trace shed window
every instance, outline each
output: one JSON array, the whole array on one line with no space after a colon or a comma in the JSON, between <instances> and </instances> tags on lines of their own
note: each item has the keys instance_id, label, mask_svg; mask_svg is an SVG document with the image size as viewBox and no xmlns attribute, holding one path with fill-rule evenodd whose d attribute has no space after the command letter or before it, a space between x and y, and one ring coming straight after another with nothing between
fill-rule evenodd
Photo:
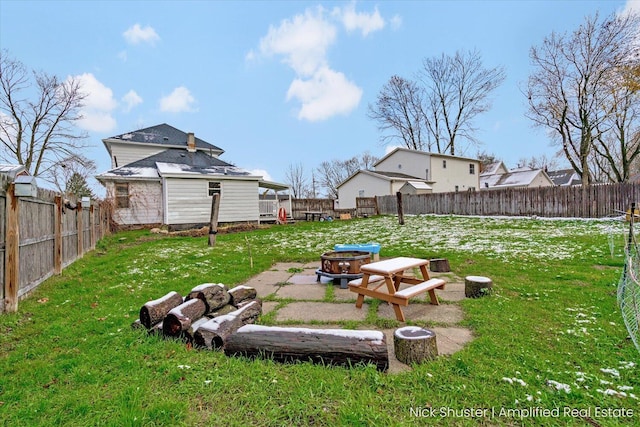
<instances>
[{"instance_id":1,"label":"shed window","mask_svg":"<svg viewBox=\"0 0 640 427\"><path fill-rule=\"evenodd\" d=\"M473 175L475 174L475 164L469 164L469 173Z\"/></svg>"},{"instance_id":2,"label":"shed window","mask_svg":"<svg viewBox=\"0 0 640 427\"><path fill-rule=\"evenodd\" d=\"M116 183L115 188L116 208L129 208L129 196L130 198L129 189L129 183Z\"/></svg>"},{"instance_id":3,"label":"shed window","mask_svg":"<svg viewBox=\"0 0 640 427\"><path fill-rule=\"evenodd\" d=\"M221 186L219 182L215 182L209 181L208 184L208 194L209 196L213 196L215 194L221 194Z\"/></svg>"}]
</instances>

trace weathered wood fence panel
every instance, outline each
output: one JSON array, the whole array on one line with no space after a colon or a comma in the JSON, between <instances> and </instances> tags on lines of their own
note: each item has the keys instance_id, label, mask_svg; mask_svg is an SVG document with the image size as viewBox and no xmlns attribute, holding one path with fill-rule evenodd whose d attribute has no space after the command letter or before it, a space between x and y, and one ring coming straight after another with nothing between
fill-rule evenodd
<instances>
[{"instance_id":1,"label":"weathered wood fence panel","mask_svg":"<svg viewBox=\"0 0 640 427\"><path fill-rule=\"evenodd\" d=\"M640 201L640 184L632 183L593 185L589 187L551 187L495 190L472 192L442 193L415 195L403 194L403 214L454 214L458 215L517 216L596 218L618 215L629 207L631 203ZM395 195L376 197L379 214L397 214L397 200Z\"/></svg>"},{"instance_id":2,"label":"weathered wood fence panel","mask_svg":"<svg viewBox=\"0 0 640 427\"><path fill-rule=\"evenodd\" d=\"M93 202L91 206L82 207L80 203L76 206L73 200L64 208L61 197L48 190L38 189L38 198L26 197L13 198L12 185L6 177L0 175L0 279L2 284L0 288L0 312L17 310L18 301L52 275L60 273L62 269L72 263L86 252L94 248L97 241L109 232L109 207L105 204ZM13 213L17 213L17 220L13 226L7 222ZM10 197L17 202L10 212L7 202ZM6 252L11 247L11 256Z\"/></svg>"}]
</instances>

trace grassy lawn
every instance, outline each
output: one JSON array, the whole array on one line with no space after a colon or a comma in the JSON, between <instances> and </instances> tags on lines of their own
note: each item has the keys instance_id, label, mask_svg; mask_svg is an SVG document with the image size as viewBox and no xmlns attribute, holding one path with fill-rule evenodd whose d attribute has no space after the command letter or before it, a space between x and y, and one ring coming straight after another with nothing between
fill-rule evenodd
<instances>
[{"instance_id":1,"label":"grassy lawn","mask_svg":"<svg viewBox=\"0 0 640 427\"><path fill-rule=\"evenodd\" d=\"M616 301L616 288L622 269L626 226L623 222L459 217L449 216L408 216L403 227L392 217L287 225L233 234L218 234L216 247L208 248L205 238L155 236L143 231L120 233L103 239L95 250L47 282L19 305L19 313L0 315L0 424L10 426L215 426L350 425L359 426L426 425L599 425L603 426L636 425L640 422L640 357L625 328ZM335 243L347 243L375 241L382 245L381 256L445 257L458 276L479 275L492 277L495 291L488 297L461 301L465 316L463 325L471 329L476 338L461 351L399 374L384 374L369 366L342 368L303 363L284 365L268 361L226 357L222 352L194 350L179 342L151 336L130 327L143 303L173 290L183 293L204 282L221 282L231 287L281 261L315 261ZM346 326L385 327L401 325L393 320L368 319L368 325L351 322Z\"/></svg>"}]
</instances>

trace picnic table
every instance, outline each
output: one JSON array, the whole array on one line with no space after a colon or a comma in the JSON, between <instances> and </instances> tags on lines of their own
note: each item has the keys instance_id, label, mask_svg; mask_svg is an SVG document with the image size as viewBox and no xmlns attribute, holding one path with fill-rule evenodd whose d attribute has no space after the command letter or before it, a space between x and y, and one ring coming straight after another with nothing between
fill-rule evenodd
<instances>
[{"instance_id":1,"label":"picnic table","mask_svg":"<svg viewBox=\"0 0 640 427\"><path fill-rule=\"evenodd\" d=\"M305 216L305 221L309 221L309 217L311 217L311 220L314 221L316 217L317 217L319 221L322 217L323 213L319 211L307 211L303 212Z\"/></svg>"},{"instance_id":2,"label":"picnic table","mask_svg":"<svg viewBox=\"0 0 640 427\"><path fill-rule=\"evenodd\" d=\"M391 304L394 310L397 320L404 322L405 317L400 306L408 306L410 298L425 292L429 293L431 304L439 305L438 299L435 293L435 289L444 289L445 281L437 278L430 279L427 268L429 261L424 259L405 257L398 257L363 265L361 267L362 278L350 281L348 286L351 291L357 293L356 308L362 308L365 295L385 301ZM406 275L405 271L419 267L422 278ZM411 285L403 289L399 289L403 283Z\"/></svg>"}]
</instances>

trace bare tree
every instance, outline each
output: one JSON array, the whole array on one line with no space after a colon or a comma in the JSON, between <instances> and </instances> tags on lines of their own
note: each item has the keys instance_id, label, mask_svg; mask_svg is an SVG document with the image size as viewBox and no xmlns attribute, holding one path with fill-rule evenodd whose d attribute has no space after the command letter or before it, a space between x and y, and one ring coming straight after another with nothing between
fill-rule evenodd
<instances>
[{"instance_id":1,"label":"bare tree","mask_svg":"<svg viewBox=\"0 0 640 427\"><path fill-rule=\"evenodd\" d=\"M292 194L294 198L300 198L305 196L309 192L308 185L308 181L305 175L304 168L300 162L295 164L289 164L287 171L286 169L285 178L287 183L289 184L293 194Z\"/></svg>"},{"instance_id":2,"label":"bare tree","mask_svg":"<svg viewBox=\"0 0 640 427\"><path fill-rule=\"evenodd\" d=\"M76 154L61 160L58 164L59 167L56 174L52 176L53 183L59 192L67 194L67 196L78 195L77 184L82 183L87 183L91 180L97 169L95 161L87 158L81 154ZM93 197L93 191L89 195Z\"/></svg>"},{"instance_id":3,"label":"bare tree","mask_svg":"<svg viewBox=\"0 0 640 427\"><path fill-rule=\"evenodd\" d=\"M487 68L483 66L481 55L476 49L465 53L457 51L453 57L443 54L439 57L428 58L423 61L423 66L419 75L425 91L425 102L423 107L425 116L425 121L430 138L436 146L438 152L453 155L459 150L460 140L465 140L470 144L477 145L479 141L476 136L477 129L473 123L475 118L480 114L489 110L491 106L490 96L494 90L502 84L506 77L503 67Z\"/></svg>"},{"instance_id":4,"label":"bare tree","mask_svg":"<svg viewBox=\"0 0 640 427\"><path fill-rule=\"evenodd\" d=\"M79 131L74 125L81 118L80 111L86 95L82 93L79 80L72 78L62 81L43 72L29 73L23 64L10 56L7 50L1 50L0 58L0 158L8 162L16 162L24 166L31 175L41 177L52 182L63 161L78 154L87 145L82 142L86 137L85 133Z\"/></svg>"},{"instance_id":5,"label":"bare tree","mask_svg":"<svg viewBox=\"0 0 640 427\"><path fill-rule=\"evenodd\" d=\"M369 105L368 117L378 122L378 129L383 132L390 131L390 133L382 135L381 140L385 142L401 141L407 149L419 150L430 149L423 140L422 134L424 127L422 108L422 93L416 82L394 75L384 86L378 95L375 105Z\"/></svg>"},{"instance_id":6,"label":"bare tree","mask_svg":"<svg viewBox=\"0 0 640 427\"><path fill-rule=\"evenodd\" d=\"M524 157L520 158L518 162L518 167L527 167L533 169L557 170L559 168L560 164L556 156L552 157L549 157L545 154L538 156Z\"/></svg>"},{"instance_id":7,"label":"bare tree","mask_svg":"<svg viewBox=\"0 0 640 427\"><path fill-rule=\"evenodd\" d=\"M593 181L593 165L602 164L602 159L597 158L601 153L593 153L594 142L603 140L613 123L611 117L620 106L609 84L621 70L638 60L638 16L628 14L621 16L613 15L601 21L598 15L586 18L584 23L571 34L552 34L544 40L541 46L531 48L530 55L534 69L528 80L527 96L529 103L528 117L537 125L547 129L562 148L563 153L573 168L581 177L584 187Z\"/></svg>"},{"instance_id":8,"label":"bare tree","mask_svg":"<svg viewBox=\"0 0 640 427\"><path fill-rule=\"evenodd\" d=\"M341 160L323 161L316 170L319 177L319 184L325 188L327 198L338 198L338 191L337 187L349 177L362 169L367 169L377 162L377 158L366 151L361 158L355 157L345 160Z\"/></svg>"},{"instance_id":9,"label":"bare tree","mask_svg":"<svg viewBox=\"0 0 640 427\"><path fill-rule=\"evenodd\" d=\"M594 141L593 150L593 159L590 163L593 167L594 173L601 176L600 180L614 182L623 182L628 181L640 159L640 90L633 72L630 76L626 69L620 69L621 72L619 76L608 79L612 103L602 126L606 130L598 133L599 137Z\"/></svg>"}]
</instances>

